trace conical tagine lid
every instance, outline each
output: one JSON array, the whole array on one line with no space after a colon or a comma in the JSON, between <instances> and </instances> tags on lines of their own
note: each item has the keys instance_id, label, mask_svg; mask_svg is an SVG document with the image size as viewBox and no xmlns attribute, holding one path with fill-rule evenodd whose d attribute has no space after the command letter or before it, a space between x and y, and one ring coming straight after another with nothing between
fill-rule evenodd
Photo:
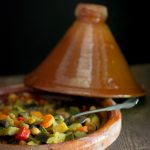
<instances>
[{"instance_id":1,"label":"conical tagine lid","mask_svg":"<svg viewBox=\"0 0 150 150\"><path fill-rule=\"evenodd\" d=\"M60 41L53 50L48 56L33 72L26 76L25 80L25 84L31 87L51 92L92 97L107 97L118 98L142 96L144 95L144 92L134 79L131 73L128 65L121 51L108 27L105 22L107 15L107 9L105 6L89 4L79 4L76 9L75 13L77 18L73 24Z\"/></svg>"}]
</instances>

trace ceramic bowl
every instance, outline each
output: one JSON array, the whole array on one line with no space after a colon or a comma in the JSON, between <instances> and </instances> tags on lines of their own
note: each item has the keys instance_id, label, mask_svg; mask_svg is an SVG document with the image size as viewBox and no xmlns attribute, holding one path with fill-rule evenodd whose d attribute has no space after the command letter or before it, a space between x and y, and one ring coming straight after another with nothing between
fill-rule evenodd
<instances>
[{"instance_id":1,"label":"ceramic bowl","mask_svg":"<svg viewBox=\"0 0 150 150\"><path fill-rule=\"evenodd\" d=\"M121 127L121 112L118 110L114 110L116 111L105 112L99 113L99 117L101 118L104 123L103 124L98 130L93 133L89 134L85 137L71 141L55 144L49 144L32 146L24 145L18 145L4 144L0 144L0 150L45 150L102 150L106 148L110 145L116 140L120 133ZM23 85L15 85L6 87L0 89L0 96L10 93L15 92L33 92L33 90ZM113 105L116 103L111 99L102 99L98 101L100 107L111 106L109 105Z\"/></svg>"}]
</instances>

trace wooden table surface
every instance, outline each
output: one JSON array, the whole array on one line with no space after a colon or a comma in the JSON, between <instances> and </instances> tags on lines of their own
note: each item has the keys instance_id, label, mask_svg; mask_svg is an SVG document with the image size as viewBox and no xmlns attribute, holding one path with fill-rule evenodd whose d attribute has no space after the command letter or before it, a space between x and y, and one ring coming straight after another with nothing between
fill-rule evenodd
<instances>
[{"instance_id":1,"label":"wooden table surface","mask_svg":"<svg viewBox=\"0 0 150 150\"><path fill-rule=\"evenodd\" d=\"M118 138L107 150L150 150L150 64L142 64L144 65L140 65L132 66L131 68L135 77L138 81L144 88L146 91L146 97L141 99L137 106L132 109L126 110L122 110L122 118L123 116L122 123L122 129L119 137ZM23 75L19 75L17 76L6 76L0 77L0 86L6 86L11 84L22 83L23 79Z\"/></svg>"}]
</instances>

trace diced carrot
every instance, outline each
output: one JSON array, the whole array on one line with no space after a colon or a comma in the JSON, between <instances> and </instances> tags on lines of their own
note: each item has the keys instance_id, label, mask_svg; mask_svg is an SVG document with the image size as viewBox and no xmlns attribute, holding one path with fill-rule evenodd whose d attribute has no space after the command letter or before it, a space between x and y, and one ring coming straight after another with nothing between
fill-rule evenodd
<instances>
[{"instance_id":1,"label":"diced carrot","mask_svg":"<svg viewBox=\"0 0 150 150\"><path fill-rule=\"evenodd\" d=\"M41 112L37 111L32 111L31 114L39 118L42 118L43 116Z\"/></svg>"},{"instance_id":2,"label":"diced carrot","mask_svg":"<svg viewBox=\"0 0 150 150\"><path fill-rule=\"evenodd\" d=\"M3 120L7 118L8 116L0 112L0 120Z\"/></svg>"},{"instance_id":3,"label":"diced carrot","mask_svg":"<svg viewBox=\"0 0 150 150\"><path fill-rule=\"evenodd\" d=\"M18 127L19 127L20 123L21 123L18 119L14 119L14 125Z\"/></svg>"},{"instance_id":4,"label":"diced carrot","mask_svg":"<svg viewBox=\"0 0 150 150\"><path fill-rule=\"evenodd\" d=\"M87 126L83 126L76 129L78 131L84 132L88 132L88 127Z\"/></svg>"},{"instance_id":5,"label":"diced carrot","mask_svg":"<svg viewBox=\"0 0 150 150\"><path fill-rule=\"evenodd\" d=\"M1 112L5 114L9 114L10 111L8 107L5 107L1 109Z\"/></svg>"},{"instance_id":6,"label":"diced carrot","mask_svg":"<svg viewBox=\"0 0 150 150\"><path fill-rule=\"evenodd\" d=\"M48 114L44 116L43 119L43 120L40 125L45 128L46 128L50 127L53 123L54 121L54 117L50 114Z\"/></svg>"}]
</instances>

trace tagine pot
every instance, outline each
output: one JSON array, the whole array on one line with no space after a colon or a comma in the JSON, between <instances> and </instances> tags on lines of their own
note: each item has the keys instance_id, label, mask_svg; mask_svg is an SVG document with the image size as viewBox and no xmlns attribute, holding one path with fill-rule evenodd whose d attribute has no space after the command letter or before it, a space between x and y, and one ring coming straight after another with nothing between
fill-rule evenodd
<instances>
[{"instance_id":1,"label":"tagine pot","mask_svg":"<svg viewBox=\"0 0 150 150\"><path fill-rule=\"evenodd\" d=\"M25 84L28 86L46 91L52 92L90 97L123 98L135 97L144 95L144 91L135 80L130 70L126 60L121 51L110 30L105 21L106 21L108 15L106 7L101 5L87 4L79 4L76 9L75 12L76 19L69 29L67 30L65 34L60 41L55 47L49 54L45 60L32 72L26 76L25 80Z\"/></svg>"},{"instance_id":2,"label":"tagine pot","mask_svg":"<svg viewBox=\"0 0 150 150\"><path fill-rule=\"evenodd\" d=\"M102 126L96 131L93 133L89 134L86 136L82 138L71 141L55 144L35 145L36 146L22 145L2 144L0 144L0 150L102 150L106 148L110 145L116 140L120 133L121 127L121 114L119 110L116 110L114 111L99 113L100 120L101 118L103 122L104 122ZM34 90L36 89L33 89L26 87L22 84L23 85L15 85L2 88L0 88L0 97L10 93L29 92L34 92L38 94L38 91ZM111 99L100 99L102 100L97 102L99 102L99 106L102 107L113 105L116 103Z\"/></svg>"}]
</instances>

